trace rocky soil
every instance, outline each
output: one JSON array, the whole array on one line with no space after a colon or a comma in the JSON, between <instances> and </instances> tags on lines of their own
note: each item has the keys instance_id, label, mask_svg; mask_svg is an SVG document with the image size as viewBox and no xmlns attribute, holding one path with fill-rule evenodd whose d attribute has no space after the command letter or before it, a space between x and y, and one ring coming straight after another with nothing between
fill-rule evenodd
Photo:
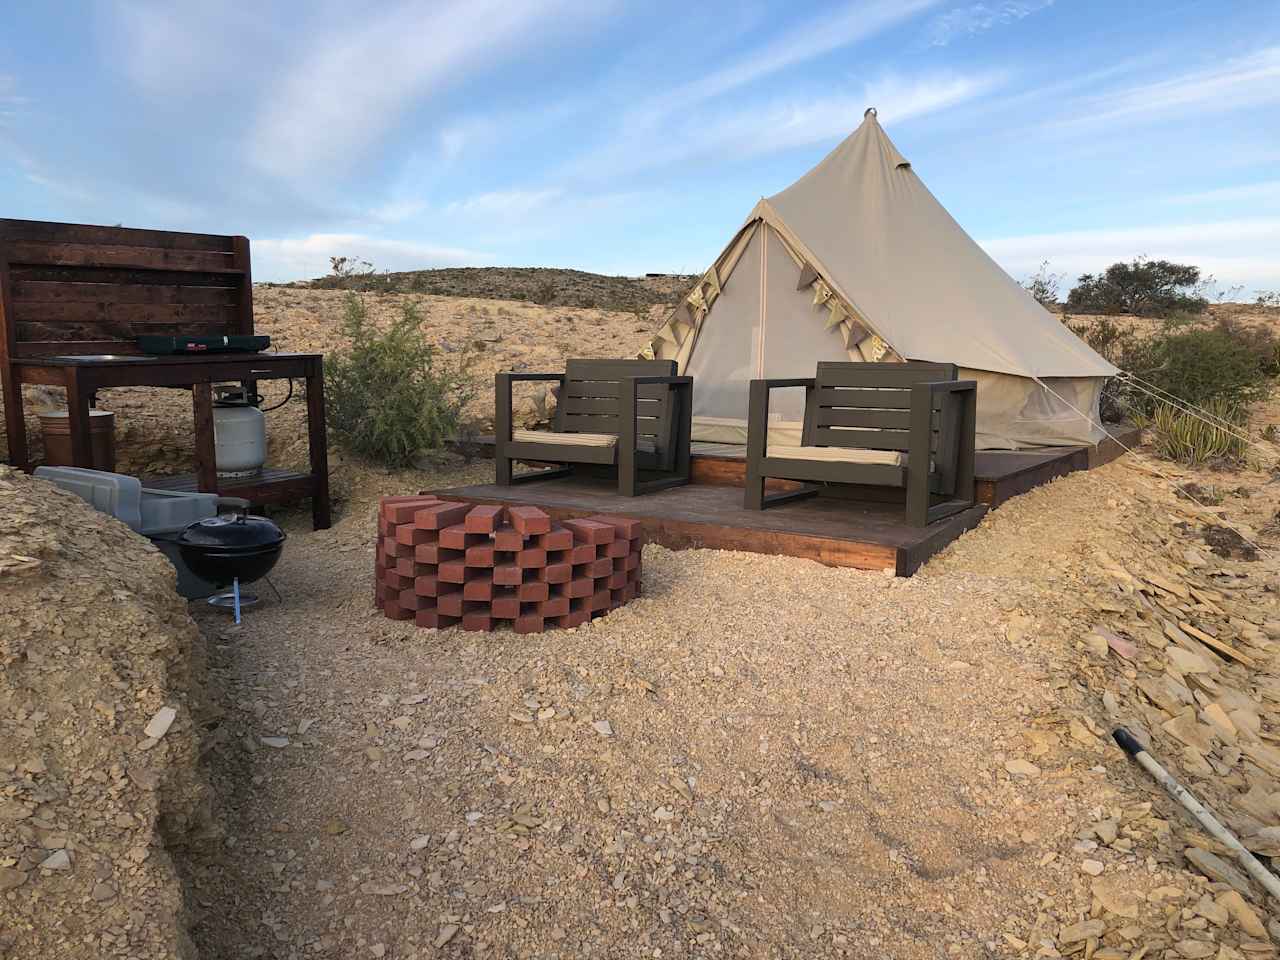
<instances>
[{"instance_id":1,"label":"rocky soil","mask_svg":"<svg viewBox=\"0 0 1280 960\"><path fill-rule=\"evenodd\" d=\"M295 531L277 580L285 601L256 609L238 630L210 611L197 615L213 652L212 686L224 712L211 759L228 841L220 856L191 868L199 917L192 934L207 953L248 956L391 957L940 957L1273 957L1275 906L1108 739L1111 727L1124 722L1261 855L1270 856L1280 817L1271 742L1278 736L1272 689L1280 631L1273 543L1262 522L1280 506L1280 491L1261 474L1233 474L1241 490L1207 515L1141 466L1122 463L1067 478L1008 503L909 581L760 555L645 548L645 597L589 626L534 637L423 630L383 619L369 604L372 497L329 532ZM398 489L439 488L470 476L419 474ZM1229 523L1262 549L1254 560L1216 530Z\"/></svg>"},{"instance_id":2,"label":"rocky soil","mask_svg":"<svg viewBox=\"0 0 1280 960\"><path fill-rule=\"evenodd\" d=\"M606 276L577 270L550 268L483 267L479 268L448 268L390 273L369 273L343 277L331 276L288 286L297 288L354 290L399 293L424 293L453 297L503 299L560 306L630 312L646 312L651 307L673 305L681 294L688 290L694 278L690 276L664 275L640 277Z\"/></svg>"},{"instance_id":3,"label":"rocky soil","mask_svg":"<svg viewBox=\"0 0 1280 960\"><path fill-rule=\"evenodd\" d=\"M202 701L203 645L184 605L174 591L175 575L167 560L142 537L51 486L0 466L0 956L15 958L194 958L181 886L171 855L177 847L208 841L214 828L198 763Z\"/></svg>"},{"instance_id":4,"label":"rocky soil","mask_svg":"<svg viewBox=\"0 0 1280 960\"><path fill-rule=\"evenodd\" d=\"M592 625L530 637L421 630L380 617L369 600L377 497L478 481L493 467L438 458L397 474L334 458L342 519L318 534L296 513L272 594L240 626L196 603L197 642L162 558L126 531L34 481L0 472L0 941L11 956L187 956L264 958L595 957L1082 957L1086 960L1264 960L1280 941L1277 909L1212 840L1111 743L1109 730L1124 723L1262 858L1280 855L1280 494L1270 454L1246 471L1187 471L1140 457L1065 478L1007 503L908 581L778 557L646 547L644 597ZM657 316L501 302L403 294L421 303L430 334L451 355L482 348L479 370L555 368L569 354L632 355L647 338ZM120 414L124 469L186 470L188 397L120 389L102 399ZM334 349L341 291L260 288L258 321L280 349ZM298 397L268 420L276 463L305 459ZM204 809L193 765L201 731L213 803ZM403 295L366 293L375 317L389 318ZM208 656L207 702L201 693L202 653ZM1264 404L1258 427L1280 418Z\"/></svg>"},{"instance_id":5,"label":"rocky soil","mask_svg":"<svg viewBox=\"0 0 1280 960\"><path fill-rule=\"evenodd\" d=\"M1006 637L1056 700L1051 710L1032 716L1021 735L1017 771L1069 791L1080 789L1084 805L1071 849L1085 874L1099 874L1088 888L1089 911L1043 908L1024 950L1071 952L1082 943L1103 958L1142 955L1181 957L1271 956L1280 931L1274 910L1222 846L1206 835L1137 768L1126 764L1106 732L1124 724L1261 858L1272 857L1279 822L1276 708L1271 689L1280 673L1275 518L1280 492L1269 474L1184 471L1142 457L1061 481L1011 501L926 568L925 577L947 576L971 568L973 557L982 556L982 576L1041 592L1039 603L1021 603L1005 627ZM1201 507L1177 487L1202 500L1205 488L1226 491L1214 506Z\"/></svg>"}]
</instances>

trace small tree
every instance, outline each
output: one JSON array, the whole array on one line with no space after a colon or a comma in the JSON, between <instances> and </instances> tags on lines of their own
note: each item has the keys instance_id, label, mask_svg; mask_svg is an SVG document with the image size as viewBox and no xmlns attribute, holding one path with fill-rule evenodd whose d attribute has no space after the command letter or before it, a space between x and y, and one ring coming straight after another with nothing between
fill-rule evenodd
<instances>
[{"instance_id":1,"label":"small tree","mask_svg":"<svg viewBox=\"0 0 1280 960\"><path fill-rule=\"evenodd\" d=\"M339 256L330 256L331 276L337 278L365 277L374 273L375 269L372 263L355 257Z\"/></svg>"},{"instance_id":2,"label":"small tree","mask_svg":"<svg viewBox=\"0 0 1280 960\"><path fill-rule=\"evenodd\" d=\"M1041 305L1047 308L1056 306L1058 302L1059 284L1064 275L1051 272L1049 268L1049 260L1041 261L1038 271L1021 284Z\"/></svg>"},{"instance_id":3,"label":"small tree","mask_svg":"<svg viewBox=\"0 0 1280 960\"><path fill-rule=\"evenodd\" d=\"M436 347L425 340L420 329L421 318L413 304L404 304L401 315L383 332L370 324L363 301L357 293L348 294L342 328L348 345L325 359L329 421L338 442L356 454L395 469L409 465L421 451L436 448L456 434L464 407L475 394L476 381L470 370L470 352L451 362L443 362Z\"/></svg>"},{"instance_id":4,"label":"small tree","mask_svg":"<svg viewBox=\"0 0 1280 960\"><path fill-rule=\"evenodd\" d=\"M1209 303L1200 291L1210 280L1202 281L1199 267L1172 263L1164 260L1150 260L1140 257L1129 263L1113 263L1102 274L1083 274L1067 299L1067 309L1074 313L1123 314L1152 317L1165 317L1176 312L1202 313Z\"/></svg>"}]
</instances>

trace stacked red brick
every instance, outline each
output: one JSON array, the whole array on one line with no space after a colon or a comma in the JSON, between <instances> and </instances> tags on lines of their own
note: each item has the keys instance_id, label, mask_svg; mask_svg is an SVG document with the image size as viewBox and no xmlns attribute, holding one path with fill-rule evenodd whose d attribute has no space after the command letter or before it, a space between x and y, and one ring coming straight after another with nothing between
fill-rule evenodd
<instances>
[{"instance_id":1,"label":"stacked red brick","mask_svg":"<svg viewBox=\"0 0 1280 960\"><path fill-rule=\"evenodd\" d=\"M638 521L605 516L555 522L542 510L527 506L479 506L449 502L427 495L384 498L380 504L375 569L375 605L393 620L415 620L418 626L434 628L459 624L466 630L490 630L506 624L523 634L549 628L577 626L616 608L639 595L642 540Z\"/></svg>"}]
</instances>

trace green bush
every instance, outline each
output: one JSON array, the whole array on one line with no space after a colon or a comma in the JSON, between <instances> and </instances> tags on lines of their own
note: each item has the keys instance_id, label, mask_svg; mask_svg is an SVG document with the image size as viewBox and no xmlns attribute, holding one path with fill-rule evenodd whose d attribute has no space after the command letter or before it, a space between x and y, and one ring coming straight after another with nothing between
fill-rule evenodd
<instances>
[{"instance_id":1,"label":"green bush","mask_svg":"<svg viewBox=\"0 0 1280 960\"><path fill-rule=\"evenodd\" d=\"M1133 327L1105 317L1091 324L1068 323L1072 330L1118 368L1192 406L1202 407L1217 400L1241 409L1269 395L1280 372L1280 345L1266 329L1241 327L1222 320L1211 326L1188 327L1182 317L1166 321L1158 333L1142 336ZM1136 416L1152 418L1162 401L1140 388L1113 378L1103 390L1101 410L1104 420L1114 421Z\"/></svg>"},{"instance_id":2,"label":"green bush","mask_svg":"<svg viewBox=\"0 0 1280 960\"><path fill-rule=\"evenodd\" d=\"M1066 307L1069 312L1103 314L1126 314L1148 317L1165 317L1177 311L1201 314L1209 303L1200 293L1201 288L1212 280L1203 281L1198 267L1173 263L1168 261L1138 258L1130 263L1114 263L1102 273L1082 275L1068 296Z\"/></svg>"},{"instance_id":3,"label":"green bush","mask_svg":"<svg viewBox=\"0 0 1280 960\"><path fill-rule=\"evenodd\" d=\"M1235 406L1246 406L1267 396L1278 373L1276 343L1268 333L1237 328L1225 323L1189 329L1168 329L1157 335L1128 345L1122 353L1120 367L1192 406L1205 406L1213 401L1222 401ZM1155 400L1150 400L1141 406L1149 414L1154 408Z\"/></svg>"},{"instance_id":4,"label":"green bush","mask_svg":"<svg viewBox=\"0 0 1280 960\"><path fill-rule=\"evenodd\" d=\"M1239 463L1244 459L1248 444L1244 438L1247 427L1247 412L1243 406L1221 399L1208 401L1199 417L1168 404L1159 404L1149 422L1156 451L1162 457L1193 466L1200 464L1219 462ZM1230 428L1219 426L1213 421L1224 421Z\"/></svg>"},{"instance_id":5,"label":"green bush","mask_svg":"<svg viewBox=\"0 0 1280 960\"><path fill-rule=\"evenodd\" d=\"M369 322L363 300L353 292L346 299L342 330L349 343L341 350L325 358L328 420L338 443L357 455L393 468L407 467L424 450L436 448L457 432L462 411L478 386L470 367L472 355L469 351L454 361L444 361L436 347L425 340L420 329L421 318L413 304L404 304L401 315L383 332Z\"/></svg>"}]
</instances>

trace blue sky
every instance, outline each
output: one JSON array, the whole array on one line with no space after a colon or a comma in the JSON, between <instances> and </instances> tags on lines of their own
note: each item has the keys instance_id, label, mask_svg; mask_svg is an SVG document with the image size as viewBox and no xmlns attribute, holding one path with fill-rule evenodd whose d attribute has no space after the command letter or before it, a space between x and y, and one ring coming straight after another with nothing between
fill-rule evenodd
<instances>
[{"instance_id":1,"label":"blue sky","mask_svg":"<svg viewBox=\"0 0 1280 960\"><path fill-rule=\"evenodd\" d=\"M442 265L551 265L618 273L702 270L758 200L795 180L859 123L865 106L876 105L882 125L943 205L1016 277L1026 277L1043 259L1068 276L1141 254L1198 263L1226 286L1280 290L1280 4L1270 0L1223 3L1018 0L813 3L749 0L721 4L487 0L423 2L198 3L125 0L78 4L9 0L0 42L0 216L249 234L257 279L284 280L327 273L329 255L359 256L389 270Z\"/></svg>"}]
</instances>

